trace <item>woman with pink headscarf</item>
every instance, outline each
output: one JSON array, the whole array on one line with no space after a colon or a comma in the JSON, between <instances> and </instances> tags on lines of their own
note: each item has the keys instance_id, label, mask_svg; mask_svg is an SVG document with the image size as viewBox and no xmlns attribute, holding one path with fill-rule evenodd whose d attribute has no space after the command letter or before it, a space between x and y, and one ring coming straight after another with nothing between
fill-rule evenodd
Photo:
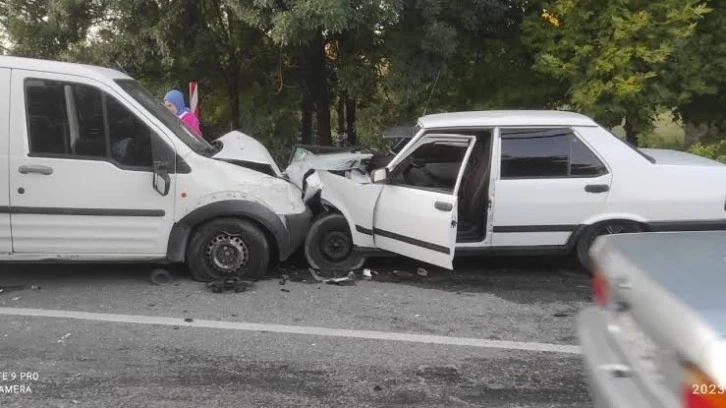
<instances>
[{"instance_id":1,"label":"woman with pink headscarf","mask_svg":"<svg viewBox=\"0 0 726 408\"><path fill-rule=\"evenodd\" d=\"M171 90L164 96L164 103L167 108L178 117L190 128L194 131L197 136L201 138L202 135L198 118L186 107L183 94L177 90Z\"/></svg>"}]
</instances>

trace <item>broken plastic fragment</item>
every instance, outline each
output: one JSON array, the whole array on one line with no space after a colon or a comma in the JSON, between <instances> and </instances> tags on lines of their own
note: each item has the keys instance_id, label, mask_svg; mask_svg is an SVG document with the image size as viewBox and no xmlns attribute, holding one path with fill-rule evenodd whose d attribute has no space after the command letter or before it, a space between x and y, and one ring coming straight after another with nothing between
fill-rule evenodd
<instances>
[{"instance_id":1,"label":"broken plastic fragment","mask_svg":"<svg viewBox=\"0 0 726 408\"><path fill-rule=\"evenodd\" d=\"M328 284L334 285L353 284L355 283L355 271L350 271L346 277L336 278L332 278L328 279L320 277L312 268L307 268L311 274L318 282L322 282Z\"/></svg>"}]
</instances>

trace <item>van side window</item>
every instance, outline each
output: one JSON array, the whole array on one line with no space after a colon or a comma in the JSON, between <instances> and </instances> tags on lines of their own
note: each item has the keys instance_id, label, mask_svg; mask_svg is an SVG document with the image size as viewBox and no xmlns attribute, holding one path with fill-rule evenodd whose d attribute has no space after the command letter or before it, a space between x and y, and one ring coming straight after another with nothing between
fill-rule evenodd
<instances>
[{"instance_id":1,"label":"van side window","mask_svg":"<svg viewBox=\"0 0 726 408\"><path fill-rule=\"evenodd\" d=\"M505 179L584 177L594 177L608 173L606 167L588 147L575 135L571 129L513 129L501 129L501 167L500 178Z\"/></svg>"},{"instance_id":2,"label":"van side window","mask_svg":"<svg viewBox=\"0 0 726 408\"><path fill-rule=\"evenodd\" d=\"M53 81L27 80L25 86L27 121L29 137L30 153L37 154L70 154L70 130L66 107L64 89L61 83Z\"/></svg>"},{"instance_id":3,"label":"van side window","mask_svg":"<svg viewBox=\"0 0 726 408\"><path fill-rule=\"evenodd\" d=\"M166 158L171 153L169 147L159 139L149 127L140 120L120 102L110 95L94 87L81 84L35 79L28 79L25 84L29 142L31 155L96 160L108 160L122 167L143 170L151 169L155 157Z\"/></svg>"}]
</instances>

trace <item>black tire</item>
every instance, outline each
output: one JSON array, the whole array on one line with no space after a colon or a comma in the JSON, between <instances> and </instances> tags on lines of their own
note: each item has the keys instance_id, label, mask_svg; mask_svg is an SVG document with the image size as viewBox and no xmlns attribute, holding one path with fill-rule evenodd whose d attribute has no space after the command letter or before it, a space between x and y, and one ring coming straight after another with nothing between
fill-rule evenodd
<instances>
[{"instance_id":1,"label":"black tire","mask_svg":"<svg viewBox=\"0 0 726 408\"><path fill-rule=\"evenodd\" d=\"M323 216L314 221L307 235L304 246L306 259L311 267L318 270L338 270L347 271L361 268L367 259L356 251L351 235L349 226L343 215L336 213L331 213Z\"/></svg>"},{"instance_id":2,"label":"black tire","mask_svg":"<svg viewBox=\"0 0 726 408\"><path fill-rule=\"evenodd\" d=\"M186 256L186 262L190 270L192 278L197 281L206 282L227 278L247 276L256 278L264 276L268 268L270 257L270 246L262 230L250 221L236 218L222 218L208 222L197 229L188 246Z\"/></svg>"},{"instance_id":3,"label":"black tire","mask_svg":"<svg viewBox=\"0 0 726 408\"><path fill-rule=\"evenodd\" d=\"M605 235L642 232L643 230L639 224L631 221L606 221L601 223L595 224L587 228L579 238L576 247L576 253L579 264L587 273L592 272L593 266L589 251L596 238Z\"/></svg>"}]
</instances>

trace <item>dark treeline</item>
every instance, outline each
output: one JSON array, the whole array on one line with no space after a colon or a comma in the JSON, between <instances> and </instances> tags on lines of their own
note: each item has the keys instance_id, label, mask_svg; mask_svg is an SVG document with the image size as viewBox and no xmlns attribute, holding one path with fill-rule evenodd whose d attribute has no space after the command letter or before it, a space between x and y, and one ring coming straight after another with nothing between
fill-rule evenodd
<instances>
[{"instance_id":1,"label":"dark treeline","mask_svg":"<svg viewBox=\"0 0 726 408\"><path fill-rule=\"evenodd\" d=\"M203 128L210 139L230 129L240 129L262 140L280 158L292 142L331 144L345 131L351 143L376 145L384 128L412 124L420 114L455 110L568 108L588 114L606 126L622 125L628 140L643 145L658 116L670 113L688 129L683 147L715 158L726 154L721 141L724 126L726 66L725 0L636 0L627 2L597 0L259 0L0 0L0 27L4 54L90 63L123 69L159 95L173 86L186 91L189 80L199 81Z\"/></svg>"}]
</instances>

